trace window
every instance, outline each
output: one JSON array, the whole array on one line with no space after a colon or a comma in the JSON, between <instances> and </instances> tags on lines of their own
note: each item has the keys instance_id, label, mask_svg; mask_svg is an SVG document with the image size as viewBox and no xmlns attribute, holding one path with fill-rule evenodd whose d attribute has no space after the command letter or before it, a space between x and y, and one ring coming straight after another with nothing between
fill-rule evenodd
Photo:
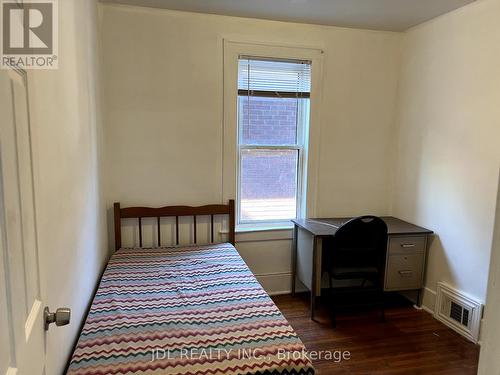
<instances>
[{"instance_id":1,"label":"window","mask_svg":"<svg viewBox=\"0 0 500 375\"><path fill-rule=\"evenodd\" d=\"M261 58L240 56L238 67L238 153L239 157L238 180L238 227L275 226L290 225L290 219L300 216L304 209L307 147L310 102L311 62L305 61Z\"/></svg>"}]
</instances>

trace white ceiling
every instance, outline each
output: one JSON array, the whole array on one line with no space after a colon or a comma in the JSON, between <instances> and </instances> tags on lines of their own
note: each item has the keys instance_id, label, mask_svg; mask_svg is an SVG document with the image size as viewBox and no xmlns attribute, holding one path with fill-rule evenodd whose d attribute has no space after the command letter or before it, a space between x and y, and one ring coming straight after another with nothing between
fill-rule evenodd
<instances>
[{"instance_id":1,"label":"white ceiling","mask_svg":"<svg viewBox=\"0 0 500 375\"><path fill-rule=\"evenodd\" d=\"M381 30L401 31L472 2L476 0L100 0L107 3L117 3L195 12L287 21Z\"/></svg>"}]
</instances>

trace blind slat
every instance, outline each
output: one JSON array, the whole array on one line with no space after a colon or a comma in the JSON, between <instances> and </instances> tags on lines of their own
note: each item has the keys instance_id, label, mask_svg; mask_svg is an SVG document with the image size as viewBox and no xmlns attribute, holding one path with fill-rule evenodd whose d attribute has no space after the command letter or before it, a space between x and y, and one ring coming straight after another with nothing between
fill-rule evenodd
<instances>
[{"instance_id":1,"label":"blind slat","mask_svg":"<svg viewBox=\"0 0 500 375\"><path fill-rule=\"evenodd\" d=\"M265 97L278 98L310 98L310 92L302 92L294 91L296 92L278 91L267 91L245 90L238 90L238 95L241 96Z\"/></svg>"},{"instance_id":2,"label":"blind slat","mask_svg":"<svg viewBox=\"0 0 500 375\"><path fill-rule=\"evenodd\" d=\"M285 61L274 60L253 59L244 57L239 59L238 76L238 90L245 90L248 92L256 91L257 92L273 92L302 93L310 93L311 81L311 66L310 62L300 61L294 62L289 60Z\"/></svg>"}]
</instances>

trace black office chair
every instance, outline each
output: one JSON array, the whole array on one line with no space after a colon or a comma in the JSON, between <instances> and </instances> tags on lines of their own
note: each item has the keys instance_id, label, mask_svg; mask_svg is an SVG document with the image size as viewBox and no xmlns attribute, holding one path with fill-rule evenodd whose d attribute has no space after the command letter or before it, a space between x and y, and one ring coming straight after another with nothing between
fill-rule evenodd
<instances>
[{"instance_id":1,"label":"black office chair","mask_svg":"<svg viewBox=\"0 0 500 375\"><path fill-rule=\"evenodd\" d=\"M323 253L323 272L328 272L330 287L330 301L332 325L336 326L336 306L335 299L340 291L342 294L356 292L361 292L375 295L376 299L375 303L381 307L381 320L385 322L383 286L383 278L387 240L387 225L382 219L374 216L362 216L350 220L342 225L337 231L329 243L327 241ZM335 288L333 284L333 280L350 280L360 285ZM363 305L366 303L356 303L352 305Z\"/></svg>"}]
</instances>

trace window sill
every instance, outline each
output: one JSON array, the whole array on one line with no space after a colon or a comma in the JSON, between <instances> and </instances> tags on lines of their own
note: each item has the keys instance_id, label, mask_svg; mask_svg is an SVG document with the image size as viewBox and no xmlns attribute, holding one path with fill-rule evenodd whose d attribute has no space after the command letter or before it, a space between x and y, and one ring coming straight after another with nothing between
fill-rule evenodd
<instances>
[{"instance_id":1,"label":"window sill","mask_svg":"<svg viewBox=\"0 0 500 375\"><path fill-rule=\"evenodd\" d=\"M289 224L270 225L266 225L258 226L260 225L242 226L237 226L235 230L236 233L262 232L272 231L289 230L293 229L293 224L291 223Z\"/></svg>"}]
</instances>

